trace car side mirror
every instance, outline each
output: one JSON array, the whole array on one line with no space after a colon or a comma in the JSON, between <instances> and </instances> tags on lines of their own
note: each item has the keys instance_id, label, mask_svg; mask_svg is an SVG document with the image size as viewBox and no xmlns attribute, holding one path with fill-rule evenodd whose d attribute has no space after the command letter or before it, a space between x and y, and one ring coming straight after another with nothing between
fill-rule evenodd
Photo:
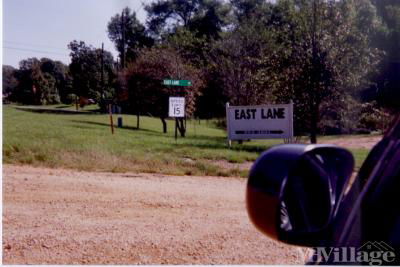
<instances>
[{"instance_id":1,"label":"car side mirror","mask_svg":"<svg viewBox=\"0 0 400 267\"><path fill-rule=\"evenodd\" d=\"M246 196L247 208L250 219L259 230L272 238L291 244L310 246L318 246L325 239L329 239L330 228L351 177L354 166L354 159L350 152L342 148L332 145L311 145L290 144L275 146L263 153L252 166L248 180Z\"/></svg>"}]
</instances>

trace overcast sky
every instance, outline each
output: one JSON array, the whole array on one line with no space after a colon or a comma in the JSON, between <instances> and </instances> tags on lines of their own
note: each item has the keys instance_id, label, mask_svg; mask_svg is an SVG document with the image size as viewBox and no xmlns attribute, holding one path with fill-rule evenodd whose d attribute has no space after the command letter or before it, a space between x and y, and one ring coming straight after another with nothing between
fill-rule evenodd
<instances>
[{"instance_id":1,"label":"overcast sky","mask_svg":"<svg viewBox=\"0 0 400 267\"><path fill-rule=\"evenodd\" d=\"M108 38L106 30L108 21L113 16L127 6L136 11L138 19L144 23L146 14L142 7L142 2L150 2L149 0L145 1L137 0L3 0L3 64L10 65L17 67L20 60L30 57L36 57L38 58L47 57L55 60L59 60L67 64L70 62L69 57L69 51L66 45L73 40L80 40L95 47L101 47L101 43L104 42L105 49L112 52L115 58L117 55L113 45Z\"/></svg>"}]
</instances>

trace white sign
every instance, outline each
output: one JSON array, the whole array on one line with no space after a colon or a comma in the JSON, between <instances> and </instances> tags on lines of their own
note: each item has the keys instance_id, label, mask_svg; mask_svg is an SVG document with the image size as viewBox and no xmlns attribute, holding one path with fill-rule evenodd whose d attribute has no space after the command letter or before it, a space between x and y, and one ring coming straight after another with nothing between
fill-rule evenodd
<instances>
[{"instance_id":1,"label":"white sign","mask_svg":"<svg viewBox=\"0 0 400 267\"><path fill-rule=\"evenodd\" d=\"M169 97L169 117L184 117L185 115L185 98L183 97Z\"/></svg>"},{"instance_id":2,"label":"white sign","mask_svg":"<svg viewBox=\"0 0 400 267\"><path fill-rule=\"evenodd\" d=\"M228 103L226 109L227 121L228 139L231 140L267 139L274 138L289 138L293 137L293 104L272 105L252 106L229 106Z\"/></svg>"}]
</instances>

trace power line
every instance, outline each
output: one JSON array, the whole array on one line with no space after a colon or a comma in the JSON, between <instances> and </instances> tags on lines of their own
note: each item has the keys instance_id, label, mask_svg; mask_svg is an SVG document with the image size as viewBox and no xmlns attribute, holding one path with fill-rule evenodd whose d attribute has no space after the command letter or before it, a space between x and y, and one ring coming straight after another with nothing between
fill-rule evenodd
<instances>
[{"instance_id":1,"label":"power line","mask_svg":"<svg viewBox=\"0 0 400 267\"><path fill-rule=\"evenodd\" d=\"M3 46L3 48L7 49L23 51L28 52L32 52L48 54L60 55L64 56L68 56L68 54L65 54L54 52L45 51L32 49L19 48L15 47Z\"/></svg>"},{"instance_id":2,"label":"power line","mask_svg":"<svg viewBox=\"0 0 400 267\"><path fill-rule=\"evenodd\" d=\"M68 49L66 48L64 48L51 46L39 44L32 44L28 43L20 42L11 41L3 40L3 42L11 44L26 46L37 47L49 48L53 49L62 50L64 51Z\"/></svg>"}]
</instances>

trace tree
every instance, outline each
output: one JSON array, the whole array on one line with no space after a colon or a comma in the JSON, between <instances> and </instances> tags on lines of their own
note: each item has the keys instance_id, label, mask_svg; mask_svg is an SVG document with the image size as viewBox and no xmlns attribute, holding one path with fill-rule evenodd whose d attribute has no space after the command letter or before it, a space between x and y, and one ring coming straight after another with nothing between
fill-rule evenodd
<instances>
[{"instance_id":1,"label":"tree","mask_svg":"<svg viewBox=\"0 0 400 267\"><path fill-rule=\"evenodd\" d=\"M36 89L36 102L42 104L46 105L47 104L55 104L60 103L59 91L56 85L56 81L55 79L51 74L42 72L35 69L33 73L34 81L35 79L34 85Z\"/></svg>"},{"instance_id":2,"label":"tree","mask_svg":"<svg viewBox=\"0 0 400 267\"><path fill-rule=\"evenodd\" d=\"M17 87L18 86L18 82L15 76L16 69L13 67L8 65L4 65L2 66L3 84L2 82L3 88L2 86L3 99L5 99L9 100L10 96L12 95L14 91Z\"/></svg>"},{"instance_id":3,"label":"tree","mask_svg":"<svg viewBox=\"0 0 400 267\"><path fill-rule=\"evenodd\" d=\"M372 0L377 9L379 15L383 22L383 26L380 31L375 40L375 45L380 49L385 50L385 55L379 67L379 71L375 78L376 83L368 88L368 90L364 91L364 96L366 100L377 100L381 106L390 108L394 111L400 111L400 2L396 0Z\"/></svg>"},{"instance_id":4,"label":"tree","mask_svg":"<svg viewBox=\"0 0 400 267\"><path fill-rule=\"evenodd\" d=\"M159 37L166 33L171 33L180 27L184 27L200 36L205 36L208 38L218 38L223 28L229 24L230 5L226 4L222 1L218 0L189 0L185 1L181 0L159 0L145 6L148 16L147 24L149 29L153 34L154 36Z\"/></svg>"},{"instance_id":5,"label":"tree","mask_svg":"<svg viewBox=\"0 0 400 267\"><path fill-rule=\"evenodd\" d=\"M15 73L15 77L18 81L18 85L16 89L11 96L12 101L19 102L25 104L41 104L39 103L35 103L34 90L33 91L34 85L33 74L34 70L40 69L39 62L38 58L29 58L19 62L19 69Z\"/></svg>"},{"instance_id":6,"label":"tree","mask_svg":"<svg viewBox=\"0 0 400 267\"><path fill-rule=\"evenodd\" d=\"M18 85L10 97L14 101L26 104L44 105L49 104L55 104L60 103L59 91L57 86L56 79L51 72L44 71L42 69L44 62L50 63L49 59L44 59L39 60L36 58L27 58L29 59L23 60L19 63L19 69L15 73L15 77L18 81Z\"/></svg>"},{"instance_id":7,"label":"tree","mask_svg":"<svg viewBox=\"0 0 400 267\"><path fill-rule=\"evenodd\" d=\"M273 5L272 3L269 3L264 0L230 0L233 7L234 13L236 20L236 24L239 25L250 20L261 22L265 21L266 15Z\"/></svg>"},{"instance_id":8,"label":"tree","mask_svg":"<svg viewBox=\"0 0 400 267\"><path fill-rule=\"evenodd\" d=\"M175 33L168 35L163 44L163 46L175 50L186 63L194 66L201 71L204 83L204 85L201 89L201 94L196 102L196 108L195 117L210 118L217 116L223 116L225 112L225 107L226 99L222 93L222 84L219 80L218 74L211 66L208 55L213 44L213 40L209 40L204 36L199 36L185 28L181 27L176 29Z\"/></svg>"},{"instance_id":9,"label":"tree","mask_svg":"<svg viewBox=\"0 0 400 267\"><path fill-rule=\"evenodd\" d=\"M72 93L72 81L69 72L68 66L59 61L54 61L48 58L43 58L39 61L41 61L41 71L51 76L54 80L55 86L57 89L59 97L61 102L66 103L68 102L67 98L68 94Z\"/></svg>"},{"instance_id":10,"label":"tree","mask_svg":"<svg viewBox=\"0 0 400 267\"><path fill-rule=\"evenodd\" d=\"M256 20L252 20L241 24L232 32L226 35L223 39L216 43L210 53L209 57L213 70L219 74L215 76L220 77L220 82L223 84L224 94L232 105L253 105L271 102L271 92L266 86L266 80L260 78L260 71L267 69L267 62L266 58L272 56L274 45L273 40L270 32L266 31L263 25ZM268 78L269 76L263 77Z\"/></svg>"},{"instance_id":11,"label":"tree","mask_svg":"<svg viewBox=\"0 0 400 267\"><path fill-rule=\"evenodd\" d=\"M70 55L71 57L71 62L69 66L73 89L75 93L78 97L92 98L99 102L101 108L105 109L105 99L113 99L115 96L115 87L116 77L113 57L111 53L107 51L102 51L102 49L97 49L91 46L88 46L83 42L72 41L68 46L71 51ZM103 82L102 79L102 71L103 73Z\"/></svg>"},{"instance_id":12,"label":"tree","mask_svg":"<svg viewBox=\"0 0 400 267\"><path fill-rule=\"evenodd\" d=\"M150 47L153 45L153 41L147 34L145 27L138 21L136 17L136 13L132 11L127 7L122 10L121 15L117 14L111 18L108 24L107 29L110 40L114 43L116 48L119 53L120 58L121 66L125 67L127 65L126 63L133 61L138 55L138 51L142 48L146 47Z\"/></svg>"},{"instance_id":13,"label":"tree","mask_svg":"<svg viewBox=\"0 0 400 267\"><path fill-rule=\"evenodd\" d=\"M321 116L321 108L322 104L345 101L347 95L367 82L366 76L376 68L379 58L379 51L371 46L371 33L377 29L377 23L375 11L368 0L356 1L351 0L345 1L329 1L315 0L311 2L303 0L299 1L282 0L277 4L285 6L287 22L281 26L278 32L278 40L285 45L286 51L280 59L278 70L280 74L278 89L275 93L280 101L294 100L295 104L295 112L297 116L295 124L301 124L304 128L299 130L309 131L311 143L316 143L316 137ZM341 106L336 103L337 108Z\"/></svg>"},{"instance_id":14,"label":"tree","mask_svg":"<svg viewBox=\"0 0 400 267\"><path fill-rule=\"evenodd\" d=\"M185 114L190 117L195 112L195 104L202 82L199 71L189 65L185 64L176 51L166 48L152 48L141 51L140 55L135 62L128 66L124 74L124 78L129 97L129 102L132 108L141 113L149 113L160 118L163 125L163 133L167 132L167 126L166 119L168 116L168 98L171 96L181 96L186 98L186 110ZM188 87L172 87L163 85L163 79L186 79L192 81L192 86ZM183 120L179 120L179 129L181 136L184 136L186 129Z\"/></svg>"}]
</instances>

